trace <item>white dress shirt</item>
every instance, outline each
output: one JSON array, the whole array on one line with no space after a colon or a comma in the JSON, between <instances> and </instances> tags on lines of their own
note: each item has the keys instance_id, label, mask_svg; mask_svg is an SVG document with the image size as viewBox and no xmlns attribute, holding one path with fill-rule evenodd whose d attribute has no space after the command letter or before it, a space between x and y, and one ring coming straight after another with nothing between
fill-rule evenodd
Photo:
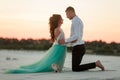
<instances>
[{"instance_id":1,"label":"white dress shirt","mask_svg":"<svg viewBox=\"0 0 120 80\"><path fill-rule=\"evenodd\" d=\"M78 45L84 44L84 41L82 40L83 32L83 23L79 17L78 16L74 16L76 17L73 17L71 27L71 33L69 38L64 41L67 42L71 42L67 44L65 45L69 47L73 46L71 47ZM75 40L77 39L77 41L73 43L70 43Z\"/></svg>"}]
</instances>

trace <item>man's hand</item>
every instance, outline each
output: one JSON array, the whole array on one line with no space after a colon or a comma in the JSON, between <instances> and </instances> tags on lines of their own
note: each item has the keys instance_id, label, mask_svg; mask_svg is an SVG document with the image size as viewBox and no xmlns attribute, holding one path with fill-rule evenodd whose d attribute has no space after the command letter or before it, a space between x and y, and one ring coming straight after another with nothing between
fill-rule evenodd
<instances>
[{"instance_id":1,"label":"man's hand","mask_svg":"<svg viewBox=\"0 0 120 80\"><path fill-rule=\"evenodd\" d=\"M57 42L60 44L65 44L65 40L63 39L62 39ZM77 39L71 42L72 43L73 43L77 41ZM66 44L67 44L67 43L66 42Z\"/></svg>"},{"instance_id":2,"label":"man's hand","mask_svg":"<svg viewBox=\"0 0 120 80\"><path fill-rule=\"evenodd\" d=\"M73 43L77 41L77 39L71 42L72 43Z\"/></svg>"},{"instance_id":3,"label":"man's hand","mask_svg":"<svg viewBox=\"0 0 120 80\"><path fill-rule=\"evenodd\" d=\"M65 43L64 39L62 39L57 42L60 44L65 44Z\"/></svg>"}]
</instances>

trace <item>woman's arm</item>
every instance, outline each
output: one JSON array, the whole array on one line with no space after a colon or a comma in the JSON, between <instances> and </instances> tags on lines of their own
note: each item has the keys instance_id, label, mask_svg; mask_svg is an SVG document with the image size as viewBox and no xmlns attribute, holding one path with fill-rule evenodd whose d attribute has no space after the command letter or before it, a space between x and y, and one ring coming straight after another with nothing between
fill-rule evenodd
<instances>
[{"instance_id":1,"label":"woman's arm","mask_svg":"<svg viewBox=\"0 0 120 80\"><path fill-rule=\"evenodd\" d=\"M61 44L66 44L73 43L77 41L77 39L71 42L65 42L65 39L61 39L63 40L59 40L58 43Z\"/></svg>"},{"instance_id":2,"label":"woman's arm","mask_svg":"<svg viewBox=\"0 0 120 80\"><path fill-rule=\"evenodd\" d=\"M55 38L56 41L60 33L60 29L58 28L56 28L54 32Z\"/></svg>"}]
</instances>

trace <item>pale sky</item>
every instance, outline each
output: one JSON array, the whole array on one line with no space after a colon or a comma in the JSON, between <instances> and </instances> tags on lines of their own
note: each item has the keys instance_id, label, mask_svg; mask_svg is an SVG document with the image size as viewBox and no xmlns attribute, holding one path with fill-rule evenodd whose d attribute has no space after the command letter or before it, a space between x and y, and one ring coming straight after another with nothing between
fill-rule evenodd
<instances>
[{"instance_id":1,"label":"pale sky","mask_svg":"<svg viewBox=\"0 0 120 80\"><path fill-rule=\"evenodd\" d=\"M63 31L64 30L66 38L68 38L70 34L70 26L71 22L70 20L66 18L65 11L66 7L71 6L73 6L75 9L76 13L82 20L84 24L84 29L83 40L88 41L98 40L102 40L108 42L113 42L111 41L120 42L120 0L0 0L0 37L9 38L16 38L20 39L25 38L25 39L30 38L37 39L44 38L48 39L50 38L48 22L49 17L53 14L61 14L64 20L64 22L62 26Z\"/></svg>"}]
</instances>

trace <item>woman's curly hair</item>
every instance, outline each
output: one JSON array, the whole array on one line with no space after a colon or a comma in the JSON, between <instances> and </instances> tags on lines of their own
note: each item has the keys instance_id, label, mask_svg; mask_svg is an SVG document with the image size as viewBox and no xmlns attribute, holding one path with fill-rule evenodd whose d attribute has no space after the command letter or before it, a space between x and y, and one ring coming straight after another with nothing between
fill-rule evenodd
<instances>
[{"instance_id":1,"label":"woman's curly hair","mask_svg":"<svg viewBox=\"0 0 120 80\"><path fill-rule=\"evenodd\" d=\"M55 28L57 28L60 20L61 19L61 15L57 14L53 14L49 19L50 32L51 40L53 43L55 41L55 37L54 32Z\"/></svg>"}]
</instances>

